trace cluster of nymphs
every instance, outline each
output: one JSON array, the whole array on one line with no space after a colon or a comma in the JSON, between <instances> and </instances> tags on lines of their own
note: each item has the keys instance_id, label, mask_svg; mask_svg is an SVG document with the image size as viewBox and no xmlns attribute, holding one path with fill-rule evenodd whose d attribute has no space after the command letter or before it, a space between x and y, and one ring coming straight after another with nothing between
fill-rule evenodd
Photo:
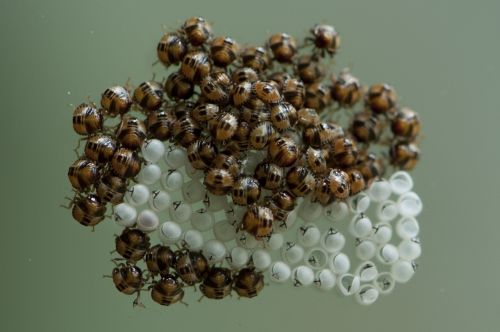
<instances>
[{"instance_id":1,"label":"cluster of nymphs","mask_svg":"<svg viewBox=\"0 0 500 332\"><path fill-rule=\"evenodd\" d=\"M413 264L402 262L396 246L372 241L372 222L363 215L369 204L361 198L371 197L383 203L377 214L387 220L387 214L401 215L414 226L414 205L421 202L410 194L410 203L387 201L391 191L380 201L380 194L366 195L372 184L379 183L387 169L411 170L421 154L417 146L420 129L418 113L399 105L395 90L389 84L375 84L367 88L345 69L334 75L329 68L340 44L339 36L331 25L315 25L301 44L286 33L273 34L262 47L240 47L231 37L214 37L209 23L202 18L189 18L177 31L164 33L157 47L158 60L168 69L164 82L146 81L134 88L114 85L103 92L99 107L90 102L79 105L73 113L73 129L86 140L84 152L77 151L80 157L69 168L68 176L75 192L71 205L73 218L83 225L93 227L105 219L108 204L112 206L114 218L124 229L116 239L117 265L111 276L118 290L126 294L138 294L148 288L154 301L166 306L183 300L185 287L198 285L203 297L220 300L235 291L241 297L254 297L264 288L264 271L271 271L271 280L282 282L290 277L296 286L314 283L332 286L338 273L339 287L349 281L348 292L353 293L353 273L346 282L339 273L344 272L345 256L338 256L343 245L315 250L326 261L318 266L312 250L306 264L286 272L304 257L282 249L283 262L273 263L269 251L285 248L315 247L319 241L293 243L285 238L298 214L303 221L319 222L327 209L332 220L346 208L356 215L355 224L361 221L363 237L354 231L358 243L365 239L373 242L373 255L361 255L366 259L375 256L375 247L382 246L377 256L384 260L388 254L392 263L402 264L406 276ZM162 244L151 245L149 233L158 230ZM311 271L327 264L331 267L314 278ZM309 225L300 227L299 237L305 237ZM330 227L322 241L338 233ZM149 208L138 212L136 208L149 202ZM215 238L205 241L207 232L215 234ZM160 225L159 218L168 220ZM401 213L405 208L412 213ZM398 187L398 179L392 185Z\"/></svg>"}]
</instances>

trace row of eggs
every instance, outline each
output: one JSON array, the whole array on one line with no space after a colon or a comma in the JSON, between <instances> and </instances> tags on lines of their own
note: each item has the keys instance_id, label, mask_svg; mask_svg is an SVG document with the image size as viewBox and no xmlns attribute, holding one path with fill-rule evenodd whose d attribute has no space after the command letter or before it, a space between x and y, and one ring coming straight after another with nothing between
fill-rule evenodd
<instances>
[{"instance_id":1,"label":"row of eggs","mask_svg":"<svg viewBox=\"0 0 500 332\"><path fill-rule=\"evenodd\" d=\"M419 224L415 218L422 210L422 202L416 193L412 191L413 181L410 175L404 171L396 172L387 180L376 181L365 191L343 202L335 202L326 207L310 202L309 198L299 199L296 209L289 214L287 220L270 236L261 241L238 229L238 222L246 211L246 207L234 206L225 197L208 194L200 181L204 173L190 168L184 149L165 146L161 141L151 140L145 143L142 150L144 158L148 161L136 179L138 183L130 187L126 195L126 201L114 207L115 222L124 227L136 227L145 232L157 231L159 239L165 245L183 246L193 250L201 250L210 263L225 262L232 268L238 269L248 264L250 258L257 270L268 271L270 280L280 284L292 280L295 286L308 286L314 284L323 290L332 289L336 284L342 295L354 295L361 304L371 304L382 294L390 293L396 282L405 283L413 276L415 265L413 261L421 255L421 248L418 240ZM346 243L345 235L332 226L348 218L347 231L355 240L355 255L360 262L353 273L349 273L352 264L348 255L342 251ZM397 245L390 243L393 233L392 221L396 220L394 229L401 240ZM373 260L390 267L389 272L378 271ZM328 221L327 229L321 230L315 222L320 219ZM292 234L293 239L287 239L294 224L302 225ZM168 220L160 224L160 215L167 212L169 216ZM370 207L374 208L374 218L368 218L367 212ZM169 170L163 171L159 163L163 160ZM391 200L391 195L396 195L397 199Z\"/></svg>"}]
</instances>

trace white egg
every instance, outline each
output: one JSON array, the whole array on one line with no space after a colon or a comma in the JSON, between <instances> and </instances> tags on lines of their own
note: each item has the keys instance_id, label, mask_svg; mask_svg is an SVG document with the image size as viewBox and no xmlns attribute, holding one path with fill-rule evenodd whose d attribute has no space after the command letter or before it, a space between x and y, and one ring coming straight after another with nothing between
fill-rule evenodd
<instances>
[{"instance_id":1,"label":"white egg","mask_svg":"<svg viewBox=\"0 0 500 332\"><path fill-rule=\"evenodd\" d=\"M385 244L389 242L392 238L392 227L390 224L384 223L379 223L374 226L374 230L371 239L375 242L379 244Z\"/></svg>"},{"instance_id":2,"label":"white egg","mask_svg":"<svg viewBox=\"0 0 500 332\"><path fill-rule=\"evenodd\" d=\"M317 228L314 224L310 223L302 226L298 229L297 233L297 237L298 241L302 246L306 247L310 247L316 245L319 241L321 237L321 233L318 227Z\"/></svg>"},{"instance_id":3,"label":"white egg","mask_svg":"<svg viewBox=\"0 0 500 332\"><path fill-rule=\"evenodd\" d=\"M203 245L204 241L202 233L198 231L193 229L189 229L184 233L183 238L183 242L186 248L192 251L196 251L201 249Z\"/></svg>"},{"instance_id":4,"label":"white egg","mask_svg":"<svg viewBox=\"0 0 500 332\"><path fill-rule=\"evenodd\" d=\"M273 282L280 283L282 283L286 281L290 278L291 274L291 269L289 265L284 262L280 261L275 261L271 266L269 270L270 278Z\"/></svg>"},{"instance_id":5,"label":"white egg","mask_svg":"<svg viewBox=\"0 0 500 332\"><path fill-rule=\"evenodd\" d=\"M159 219L155 212L151 210L147 209L146 210L142 210L138 215L137 220L137 228L144 232L151 232L155 230L159 227Z\"/></svg>"},{"instance_id":6,"label":"white egg","mask_svg":"<svg viewBox=\"0 0 500 332\"><path fill-rule=\"evenodd\" d=\"M411 262L403 260L400 260L391 266L391 273L395 281L399 283L405 283L409 281L411 279L415 272L414 266Z\"/></svg>"},{"instance_id":7,"label":"white egg","mask_svg":"<svg viewBox=\"0 0 500 332\"><path fill-rule=\"evenodd\" d=\"M254 267L258 270L263 271L267 269L271 264L272 260L270 255L269 252L263 249L257 249L252 253L251 257Z\"/></svg>"},{"instance_id":8,"label":"white egg","mask_svg":"<svg viewBox=\"0 0 500 332\"><path fill-rule=\"evenodd\" d=\"M415 260L420 257L421 253L421 246L418 240L402 240L398 246L399 256L400 257L405 260L411 261Z\"/></svg>"},{"instance_id":9,"label":"white egg","mask_svg":"<svg viewBox=\"0 0 500 332\"><path fill-rule=\"evenodd\" d=\"M339 254L332 255L329 260L329 267L332 271L338 275L341 275L348 272L350 268L350 260L348 256L346 254L342 253L337 253Z\"/></svg>"},{"instance_id":10,"label":"white egg","mask_svg":"<svg viewBox=\"0 0 500 332\"><path fill-rule=\"evenodd\" d=\"M182 234L182 230L179 224L176 223L172 221L169 221L162 223L159 229L159 237L161 242L167 245L169 245L177 243L180 239Z\"/></svg>"},{"instance_id":11,"label":"white egg","mask_svg":"<svg viewBox=\"0 0 500 332\"><path fill-rule=\"evenodd\" d=\"M165 146L163 142L157 139L149 139L151 140L146 140L143 144L141 148L142 155L145 160L149 162L154 163L158 162L163 156L165 152Z\"/></svg>"},{"instance_id":12,"label":"white egg","mask_svg":"<svg viewBox=\"0 0 500 332\"><path fill-rule=\"evenodd\" d=\"M351 221L349 225L349 229L352 235L356 237L363 238L369 236L372 231L372 225L371 221L366 215L362 214L360 215L356 215Z\"/></svg>"},{"instance_id":13,"label":"white egg","mask_svg":"<svg viewBox=\"0 0 500 332\"><path fill-rule=\"evenodd\" d=\"M336 277L331 270L327 269L322 269L316 273L315 285L320 289L325 291L327 290L331 290L335 285L336 281Z\"/></svg>"},{"instance_id":14,"label":"white egg","mask_svg":"<svg viewBox=\"0 0 500 332\"><path fill-rule=\"evenodd\" d=\"M282 258L288 263L293 265L296 264L302 260L304 256L304 250L302 246L293 242L286 242L282 249Z\"/></svg>"},{"instance_id":15,"label":"white egg","mask_svg":"<svg viewBox=\"0 0 500 332\"><path fill-rule=\"evenodd\" d=\"M392 264L396 262L399 258L399 253L398 248L391 244L386 244L382 246L381 246L378 251L377 253L377 257L379 261L385 264Z\"/></svg>"},{"instance_id":16,"label":"white egg","mask_svg":"<svg viewBox=\"0 0 500 332\"><path fill-rule=\"evenodd\" d=\"M162 172L161 173L161 168L156 164L149 164L142 167L138 175L137 176L137 182L138 182L145 185L151 185L155 183L160 179Z\"/></svg>"},{"instance_id":17,"label":"white egg","mask_svg":"<svg viewBox=\"0 0 500 332\"><path fill-rule=\"evenodd\" d=\"M124 227L131 227L136 223L137 215L137 211L134 207L127 203L120 203L114 207L114 218L117 224L118 224Z\"/></svg>"},{"instance_id":18,"label":"white egg","mask_svg":"<svg viewBox=\"0 0 500 332\"><path fill-rule=\"evenodd\" d=\"M368 260L374 257L376 253L376 245L373 241L369 240L360 240L356 245L356 256L361 260Z\"/></svg>"},{"instance_id":19,"label":"white egg","mask_svg":"<svg viewBox=\"0 0 500 332\"><path fill-rule=\"evenodd\" d=\"M311 285L314 281L314 273L313 271L310 267L302 265L297 267L292 271L292 277L294 284L294 286L299 287L306 287Z\"/></svg>"},{"instance_id":20,"label":"white egg","mask_svg":"<svg viewBox=\"0 0 500 332\"><path fill-rule=\"evenodd\" d=\"M202 248L202 252L209 264L212 264L220 262L225 258L226 254L226 248L223 243L217 240L213 239L205 242Z\"/></svg>"}]
</instances>

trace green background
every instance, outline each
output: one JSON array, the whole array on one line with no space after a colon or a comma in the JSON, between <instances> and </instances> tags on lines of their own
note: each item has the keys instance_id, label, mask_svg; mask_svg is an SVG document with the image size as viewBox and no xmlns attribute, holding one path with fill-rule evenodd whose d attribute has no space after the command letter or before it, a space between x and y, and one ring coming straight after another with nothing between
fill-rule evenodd
<instances>
[{"instance_id":1,"label":"green background","mask_svg":"<svg viewBox=\"0 0 500 332\"><path fill-rule=\"evenodd\" d=\"M346 331L498 331L500 297L498 243L500 224L498 216L499 162L500 20L500 2L496 1L263 1L2 1L0 5L1 176L0 285L0 330L5 331L136 331L157 330L194 331L282 331L327 330ZM423 120L422 161L414 172L416 190L424 200L425 207L421 217L423 250L419 271L410 282L370 307L358 306L353 299L282 287L268 287L262 295L251 301L233 299L216 303L208 301L164 308L151 303L146 310L132 309L131 299L117 293L110 281L100 276L110 270L109 252L113 247L111 234L117 230L111 223L100 225L94 233L71 220L69 212L58 207L70 190L66 175L68 166L74 159L73 148L77 139L71 128L72 104L79 104L89 96L97 102L101 92L109 85L122 84L130 77L135 84L151 78L152 71L163 72L160 67L151 67L163 24L175 29L185 18L195 15L204 16L213 23L216 34L232 36L241 43L261 43L273 32L287 31L301 39L316 22L333 24L341 34L343 42L335 70L347 66L367 84L383 81L395 86L403 102L419 112Z\"/></svg>"}]
</instances>

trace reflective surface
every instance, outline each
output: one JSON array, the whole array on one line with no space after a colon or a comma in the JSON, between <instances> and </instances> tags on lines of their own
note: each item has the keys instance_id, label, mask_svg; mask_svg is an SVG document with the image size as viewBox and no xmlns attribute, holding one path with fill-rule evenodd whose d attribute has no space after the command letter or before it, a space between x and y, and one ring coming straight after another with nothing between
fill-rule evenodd
<instances>
[{"instance_id":1,"label":"reflective surface","mask_svg":"<svg viewBox=\"0 0 500 332\"><path fill-rule=\"evenodd\" d=\"M220 1L172 3L165 1L138 2L134 1L80 2L44 1L0 2L2 52L0 64L2 100L0 125L2 156L1 176L2 228L0 234L1 282L3 286L0 324L8 331L63 331L163 329L236 331L273 330L302 331L311 327L322 329L408 331L436 330L447 331L494 330L499 303L497 242L500 231L496 202L500 185L498 143L500 71L500 46L497 41L500 25L497 16L500 6L495 0L472 4L450 1L367 1L363 3L350 1L306 1L289 4L258 1L227 5ZM97 102L102 91L112 84L124 84L129 77L134 85L151 78L154 71L163 78L165 69L150 66L155 60L155 48L165 23L171 30L191 15L202 15L213 23L216 34L228 34L242 44L263 42L271 33L282 31L301 38L315 22L333 24L341 34L342 46L335 63L336 72L346 66L366 84L384 81L395 86L403 103L420 112L423 121L422 160L413 173L415 188L425 204L420 218L423 249L419 271L410 282L370 307L359 306L353 299L308 290L276 286L265 288L260 296L250 301L235 298L220 302L198 301L198 294L186 298L189 306L160 307L147 300L147 310L132 308L132 299L116 292L111 281L101 277L112 270L109 253L113 248L113 234L119 230L110 222L103 223L92 232L71 220L70 211L57 207L71 190L66 176L67 168L75 158L72 151L77 139L71 128L72 105L90 98Z\"/></svg>"}]
</instances>

